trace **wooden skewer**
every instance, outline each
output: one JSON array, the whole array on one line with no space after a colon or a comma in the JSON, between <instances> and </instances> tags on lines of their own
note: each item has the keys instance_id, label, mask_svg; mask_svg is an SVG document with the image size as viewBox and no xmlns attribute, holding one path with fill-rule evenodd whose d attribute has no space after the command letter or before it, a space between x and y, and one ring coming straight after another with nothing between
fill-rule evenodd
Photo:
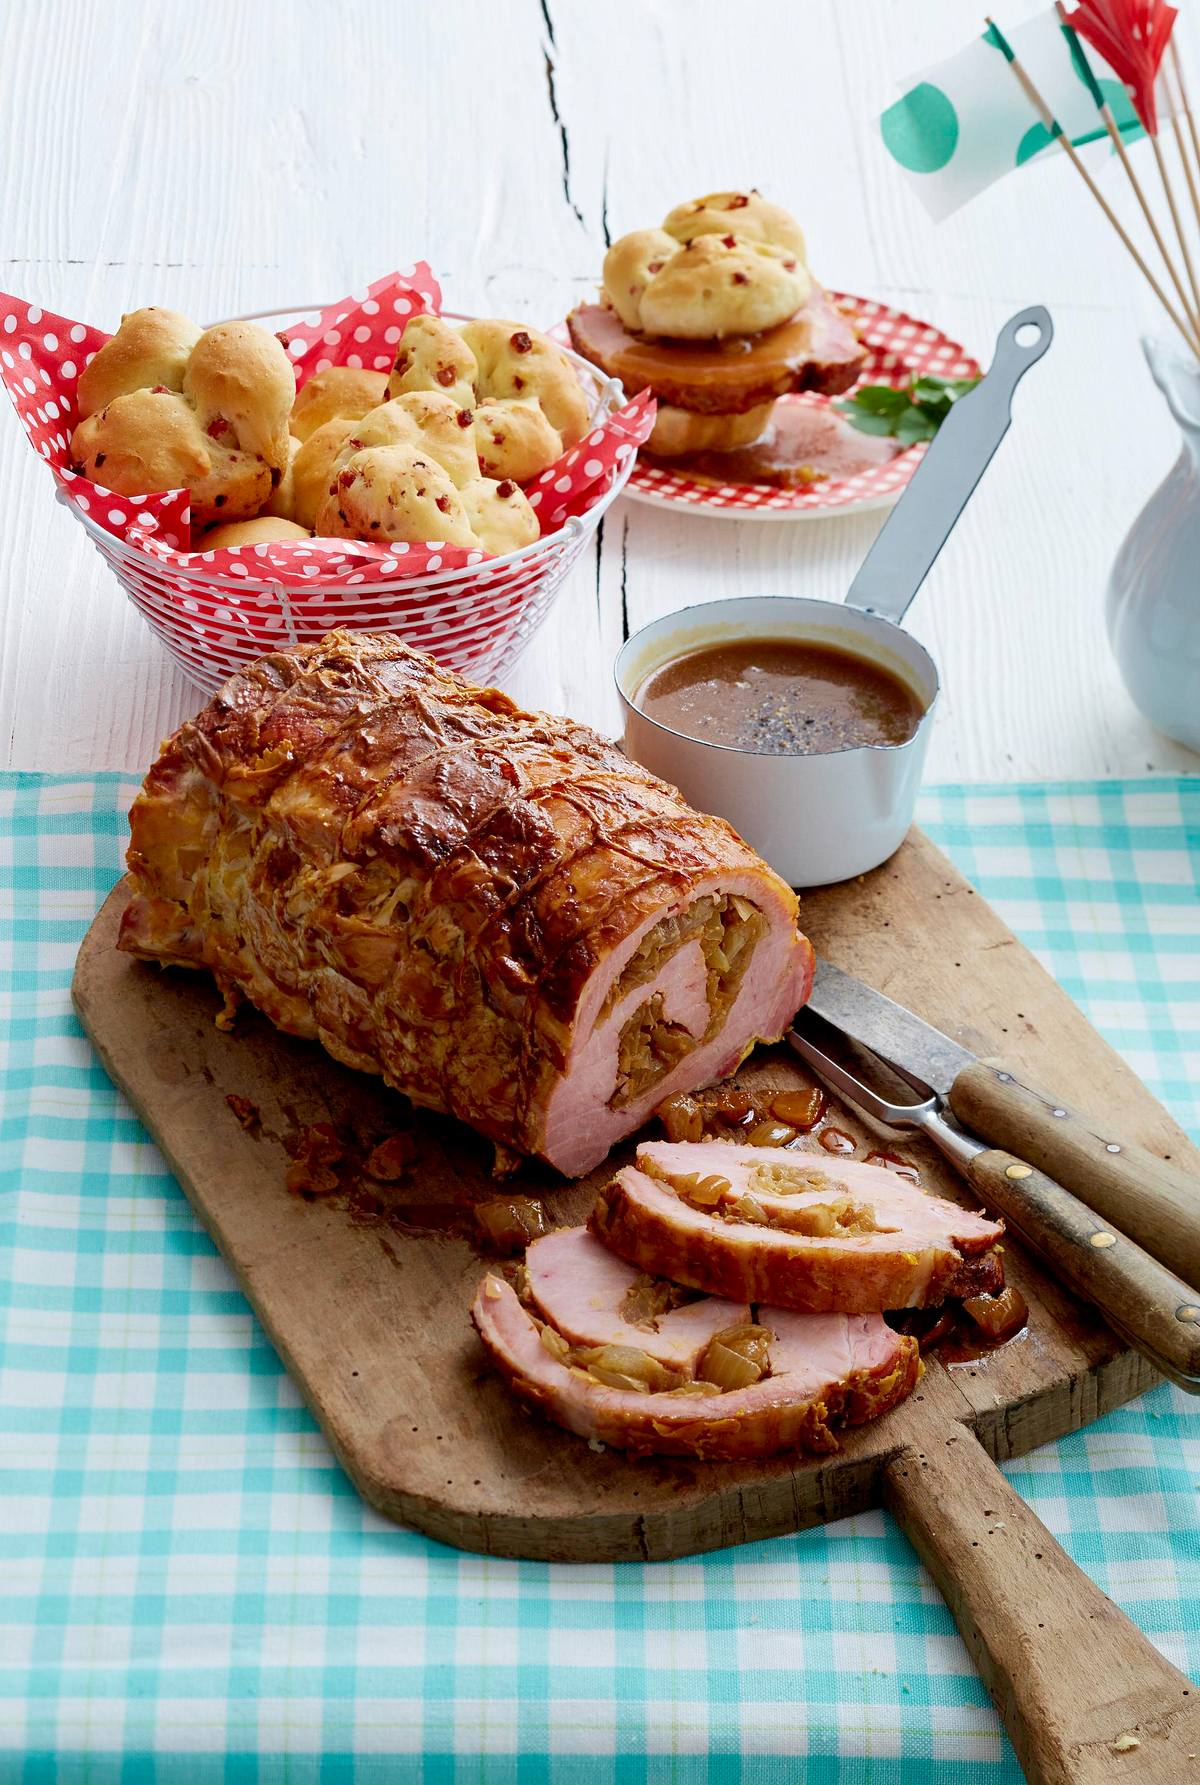
<instances>
[{"instance_id":1,"label":"wooden skewer","mask_svg":"<svg viewBox=\"0 0 1200 1785\"><path fill-rule=\"evenodd\" d=\"M1200 296L1189 260L1187 266L1192 286L1192 297L1188 295L1180 273L1168 249L1136 171L1119 127L1108 103L1099 98L1100 89L1096 87L1099 113L1133 191L1162 260L1177 293L1192 336L1200 341ZM1070 19L1061 0L1056 0L1056 11L1064 29L1070 30ZM1188 168L1188 182L1191 189L1191 176Z\"/></svg>"},{"instance_id":2,"label":"wooden skewer","mask_svg":"<svg viewBox=\"0 0 1200 1785\"><path fill-rule=\"evenodd\" d=\"M1160 178L1197 307L1200 307L1200 292L1188 242L1176 201L1173 185L1170 179L1167 165L1157 134L1148 133ZM1189 310L1189 318L1195 325L1195 319Z\"/></svg>"},{"instance_id":3,"label":"wooden skewer","mask_svg":"<svg viewBox=\"0 0 1200 1785\"><path fill-rule=\"evenodd\" d=\"M1173 122L1180 158L1183 165L1190 196L1198 225L1200 225L1200 191L1193 173L1192 161L1186 152L1184 134L1180 121L1181 111L1186 121L1196 167L1200 170L1200 142L1186 86L1182 61L1173 35L1170 41L1171 64L1177 91L1173 103Z\"/></svg>"},{"instance_id":4,"label":"wooden skewer","mask_svg":"<svg viewBox=\"0 0 1200 1785\"><path fill-rule=\"evenodd\" d=\"M1009 49L1007 60L1011 69L1047 130L1054 134L1094 199L1102 210L1192 353L1200 359L1200 332L1195 332L1173 304L1088 171L1068 137L1062 132L1039 90L1020 61ZM1002 35L989 16L985 16L986 25L998 36Z\"/></svg>"}]
</instances>

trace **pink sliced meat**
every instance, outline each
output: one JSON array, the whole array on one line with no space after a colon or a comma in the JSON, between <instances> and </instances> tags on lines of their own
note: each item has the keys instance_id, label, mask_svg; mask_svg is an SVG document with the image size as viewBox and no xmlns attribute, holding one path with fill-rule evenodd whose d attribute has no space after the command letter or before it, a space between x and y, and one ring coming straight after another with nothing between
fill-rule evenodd
<instances>
[{"instance_id":1,"label":"pink sliced meat","mask_svg":"<svg viewBox=\"0 0 1200 1785\"><path fill-rule=\"evenodd\" d=\"M924 1192L883 1168L859 1162L824 1163L817 1155L715 1142L690 1143L650 1142L639 1147L636 1166L623 1169L598 1197L590 1222L592 1230L615 1253L644 1271L732 1299L766 1303L807 1313L856 1312L935 1305L949 1298L996 1292L1004 1283L998 1244L1004 1225ZM688 1181L708 1183L713 1206L698 1206L689 1198ZM772 1188L763 1173L797 1173L795 1191Z\"/></svg>"},{"instance_id":2,"label":"pink sliced meat","mask_svg":"<svg viewBox=\"0 0 1200 1785\"><path fill-rule=\"evenodd\" d=\"M769 1374L750 1386L707 1395L668 1388L653 1392L611 1387L595 1379L570 1356L556 1355L567 1344L635 1344L645 1351L682 1314L692 1315L694 1334L676 1347L670 1361L683 1378L693 1382L712 1330L701 1345L695 1342L705 1323L718 1332L745 1321L749 1309L701 1300L660 1318L657 1336L624 1320L619 1309L638 1273L614 1260L610 1271L601 1264L602 1249L580 1228L549 1235L530 1249L529 1308L504 1279L490 1272L481 1283L471 1314L493 1363L521 1400L577 1435L639 1454L672 1454L727 1461L790 1451L830 1452L837 1449L833 1425L862 1423L889 1410L911 1392L921 1372L916 1341L892 1332L878 1315L802 1315L775 1308L757 1309L757 1323L769 1330Z\"/></svg>"},{"instance_id":3,"label":"pink sliced meat","mask_svg":"<svg viewBox=\"0 0 1200 1785\"><path fill-rule=\"evenodd\" d=\"M531 1243L524 1258L529 1297L539 1314L573 1345L592 1346L615 1344L638 1347L666 1366L685 1369L693 1376L703 1350L716 1333L752 1321L750 1306L704 1295L658 1317L651 1325L631 1325L621 1314L622 1304L642 1275L605 1248L583 1228L556 1230Z\"/></svg>"}]
</instances>

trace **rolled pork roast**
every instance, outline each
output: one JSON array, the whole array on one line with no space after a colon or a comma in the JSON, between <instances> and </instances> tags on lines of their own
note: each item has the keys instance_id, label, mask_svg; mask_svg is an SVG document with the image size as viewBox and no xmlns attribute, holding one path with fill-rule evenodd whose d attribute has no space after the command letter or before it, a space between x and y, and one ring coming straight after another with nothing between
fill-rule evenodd
<instances>
[{"instance_id":1,"label":"rolled pork roast","mask_svg":"<svg viewBox=\"0 0 1200 1785\"><path fill-rule=\"evenodd\" d=\"M496 1369L525 1403L582 1437L638 1454L688 1455L708 1460L748 1459L785 1451L836 1451L835 1424L860 1424L888 1411L910 1393L921 1371L916 1340L895 1333L877 1313L808 1315L699 1295L637 1271L614 1256L582 1227L553 1231L528 1247L519 1291L497 1273L484 1276L471 1314Z\"/></svg>"},{"instance_id":2,"label":"rolled pork roast","mask_svg":"<svg viewBox=\"0 0 1200 1785\"><path fill-rule=\"evenodd\" d=\"M664 1098L728 1076L757 1041L778 1039L810 990L813 951L798 929L796 896L722 819L700 814L600 735L568 719L525 712L498 690L473 687L388 635L332 632L319 642L269 655L238 674L165 744L131 811L130 897L119 946L147 960L211 970L231 1007L244 997L286 1032L319 1040L338 1061L379 1075L415 1102L459 1117L511 1153L538 1155L569 1176L591 1169Z\"/></svg>"}]
</instances>

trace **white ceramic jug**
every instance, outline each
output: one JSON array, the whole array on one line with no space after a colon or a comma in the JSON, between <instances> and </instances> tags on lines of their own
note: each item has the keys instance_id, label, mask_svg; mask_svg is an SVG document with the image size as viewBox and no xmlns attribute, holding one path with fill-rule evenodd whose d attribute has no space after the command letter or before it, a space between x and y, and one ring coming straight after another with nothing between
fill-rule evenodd
<instances>
[{"instance_id":1,"label":"white ceramic jug","mask_svg":"<svg viewBox=\"0 0 1200 1785\"><path fill-rule=\"evenodd\" d=\"M1136 518L1119 551L1110 574L1106 610L1110 642L1127 689L1141 712L1167 736L1200 752L1200 366L1162 340L1146 339L1142 345L1150 370L1183 434L1182 450L1173 468Z\"/></svg>"}]
</instances>

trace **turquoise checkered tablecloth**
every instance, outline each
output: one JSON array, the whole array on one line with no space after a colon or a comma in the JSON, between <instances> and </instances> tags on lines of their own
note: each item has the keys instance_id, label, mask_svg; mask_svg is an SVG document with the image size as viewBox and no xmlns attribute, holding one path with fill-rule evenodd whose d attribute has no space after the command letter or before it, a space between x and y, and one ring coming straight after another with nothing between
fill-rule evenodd
<instances>
[{"instance_id":1,"label":"turquoise checkered tablecloth","mask_svg":"<svg viewBox=\"0 0 1200 1785\"><path fill-rule=\"evenodd\" d=\"M0 1781L319 1780L539 1781L539 1785L789 1779L1001 1785L1020 1774L948 1613L905 1541L881 1512L792 1537L675 1564L549 1567L462 1555L390 1526L358 1501L162 1161L95 1061L71 1014L67 990L77 943L118 871L130 779L0 778L0 1071ZM1200 1138L1200 780L928 792L923 821L1189 1130ZM1009 1477L1067 1549L1178 1665L1200 1674L1199 1423L1185 1397L1164 1386L1081 1433L1009 1467Z\"/></svg>"}]
</instances>

